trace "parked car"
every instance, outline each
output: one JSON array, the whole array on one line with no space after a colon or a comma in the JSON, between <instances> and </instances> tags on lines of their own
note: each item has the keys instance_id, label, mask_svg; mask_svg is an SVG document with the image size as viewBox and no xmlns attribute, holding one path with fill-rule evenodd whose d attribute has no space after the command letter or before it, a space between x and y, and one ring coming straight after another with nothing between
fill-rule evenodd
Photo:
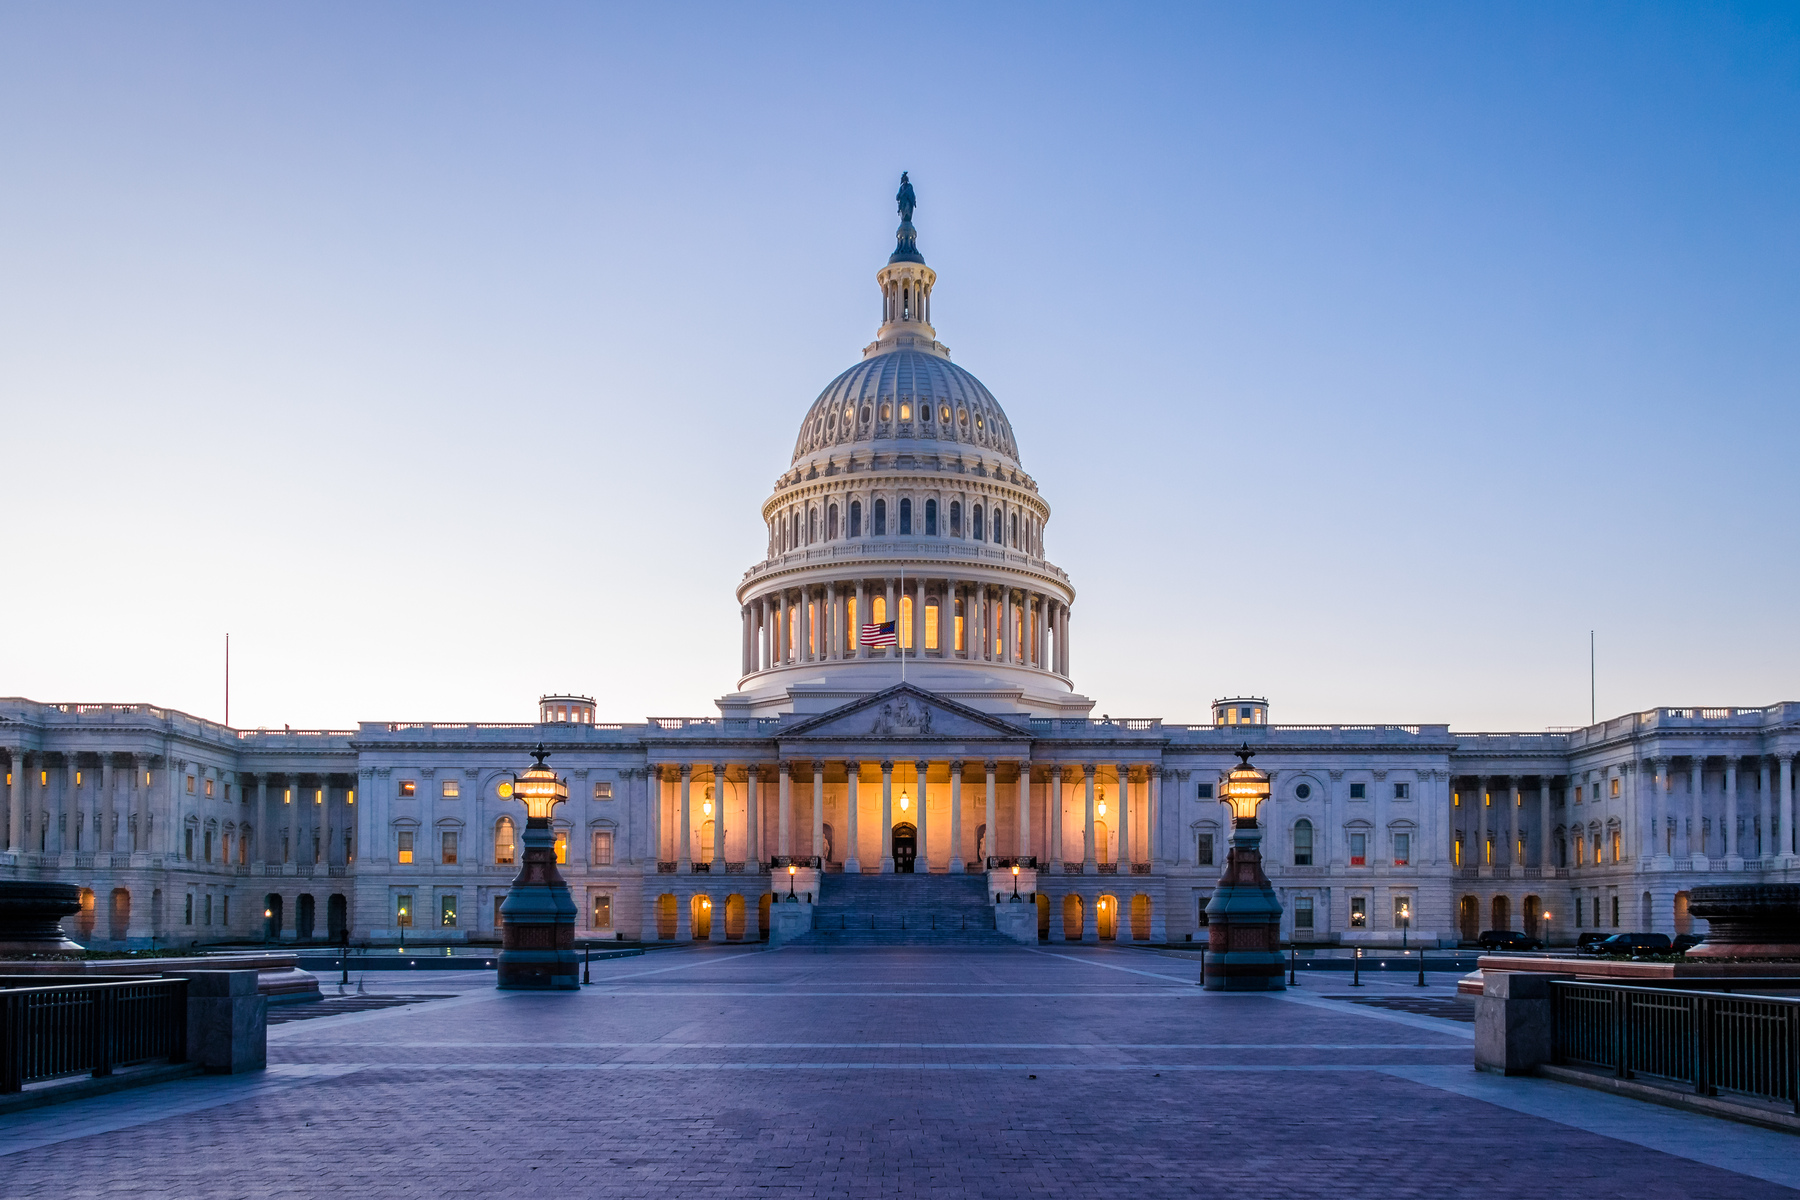
<instances>
[{"instance_id":1,"label":"parked car","mask_svg":"<svg viewBox=\"0 0 1800 1200\"><path fill-rule=\"evenodd\" d=\"M1481 949L1489 951L1506 950L1516 951L1542 949L1544 944L1541 940L1519 931L1492 930L1482 932L1477 940Z\"/></svg>"},{"instance_id":2,"label":"parked car","mask_svg":"<svg viewBox=\"0 0 1800 1200\"><path fill-rule=\"evenodd\" d=\"M1611 936L1603 932L1589 931L1580 934L1576 941L1575 948L1576 954L1591 954L1596 953L1598 944Z\"/></svg>"},{"instance_id":3,"label":"parked car","mask_svg":"<svg viewBox=\"0 0 1800 1200\"><path fill-rule=\"evenodd\" d=\"M1672 943L1671 952L1684 954L1693 947L1702 943L1706 939L1701 935L1689 934L1678 935Z\"/></svg>"},{"instance_id":4,"label":"parked car","mask_svg":"<svg viewBox=\"0 0 1800 1200\"><path fill-rule=\"evenodd\" d=\"M1603 955L1625 956L1658 955L1672 953L1671 941L1666 935L1655 933L1620 933L1608 937L1593 946L1595 953Z\"/></svg>"}]
</instances>

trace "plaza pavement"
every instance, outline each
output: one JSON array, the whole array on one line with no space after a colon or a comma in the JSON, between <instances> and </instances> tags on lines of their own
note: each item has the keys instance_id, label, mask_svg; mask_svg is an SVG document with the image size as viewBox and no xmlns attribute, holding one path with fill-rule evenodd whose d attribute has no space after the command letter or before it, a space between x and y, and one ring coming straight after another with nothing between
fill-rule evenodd
<instances>
[{"instance_id":1,"label":"plaza pavement","mask_svg":"<svg viewBox=\"0 0 1800 1200\"><path fill-rule=\"evenodd\" d=\"M453 998L273 1026L267 1073L228 1078L191 1079L0 1118L0 1197L358 1197L1165 1197L1661 1197L1755 1199L1800 1189L1800 1139L1538 1080L1492 1078L1471 1071L1471 1025L1332 999L1352 993L1342 972L1302 973L1300 988L1277 996L1201 992L1193 958L1105 947L826 950L699 947L593 964L594 985L575 994L498 993L491 972L369 972L369 991L450 994ZM1422 991L1398 980L1372 979L1359 998L1450 996L1452 975Z\"/></svg>"}]
</instances>

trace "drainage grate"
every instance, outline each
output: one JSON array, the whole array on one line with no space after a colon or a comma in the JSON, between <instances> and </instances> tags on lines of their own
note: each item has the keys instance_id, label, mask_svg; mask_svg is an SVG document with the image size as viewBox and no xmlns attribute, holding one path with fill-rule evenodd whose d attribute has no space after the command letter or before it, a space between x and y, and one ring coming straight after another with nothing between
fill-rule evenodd
<instances>
[{"instance_id":1,"label":"drainage grate","mask_svg":"<svg viewBox=\"0 0 1800 1200\"><path fill-rule=\"evenodd\" d=\"M1455 999L1429 998L1384 998L1337 995L1326 998L1368 1006L1471 1023L1475 1020L1474 1006Z\"/></svg>"},{"instance_id":2,"label":"drainage grate","mask_svg":"<svg viewBox=\"0 0 1800 1200\"><path fill-rule=\"evenodd\" d=\"M355 995L339 997L328 997L316 1002L278 1006L268 1009L267 1024L272 1025L356 1012L388 1008L454 997L450 994L389 994L385 995Z\"/></svg>"}]
</instances>

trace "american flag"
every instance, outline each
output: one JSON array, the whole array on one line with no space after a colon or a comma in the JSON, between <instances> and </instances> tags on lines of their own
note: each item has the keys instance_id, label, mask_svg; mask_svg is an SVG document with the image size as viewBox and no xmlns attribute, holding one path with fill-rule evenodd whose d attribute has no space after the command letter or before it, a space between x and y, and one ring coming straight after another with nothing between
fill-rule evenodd
<instances>
[{"instance_id":1,"label":"american flag","mask_svg":"<svg viewBox=\"0 0 1800 1200\"><path fill-rule=\"evenodd\" d=\"M885 623L877 624L871 623L861 625L860 640L861 645L887 647L898 647L897 621L890 621Z\"/></svg>"}]
</instances>

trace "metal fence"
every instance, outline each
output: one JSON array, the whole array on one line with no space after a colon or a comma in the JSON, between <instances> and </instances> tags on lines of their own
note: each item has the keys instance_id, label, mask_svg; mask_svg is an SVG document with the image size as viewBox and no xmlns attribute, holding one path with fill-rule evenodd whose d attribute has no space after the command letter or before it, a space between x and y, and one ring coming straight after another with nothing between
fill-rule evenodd
<instances>
[{"instance_id":1,"label":"metal fence","mask_svg":"<svg viewBox=\"0 0 1800 1200\"><path fill-rule=\"evenodd\" d=\"M1728 1094L1787 1104L1800 1114L1800 999L1599 983L1551 981L1554 1063L1606 1068L1620 1078L1645 1078L1684 1085L1700 1095Z\"/></svg>"},{"instance_id":2,"label":"metal fence","mask_svg":"<svg viewBox=\"0 0 1800 1200\"><path fill-rule=\"evenodd\" d=\"M187 1050L187 979L132 979L98 982L87 976L0 976L0 1093L19 1093L25 1084L76 1074L109 1075L118 1066L159 1059L184 1062Z\"/></svg>"}]
</instances>

